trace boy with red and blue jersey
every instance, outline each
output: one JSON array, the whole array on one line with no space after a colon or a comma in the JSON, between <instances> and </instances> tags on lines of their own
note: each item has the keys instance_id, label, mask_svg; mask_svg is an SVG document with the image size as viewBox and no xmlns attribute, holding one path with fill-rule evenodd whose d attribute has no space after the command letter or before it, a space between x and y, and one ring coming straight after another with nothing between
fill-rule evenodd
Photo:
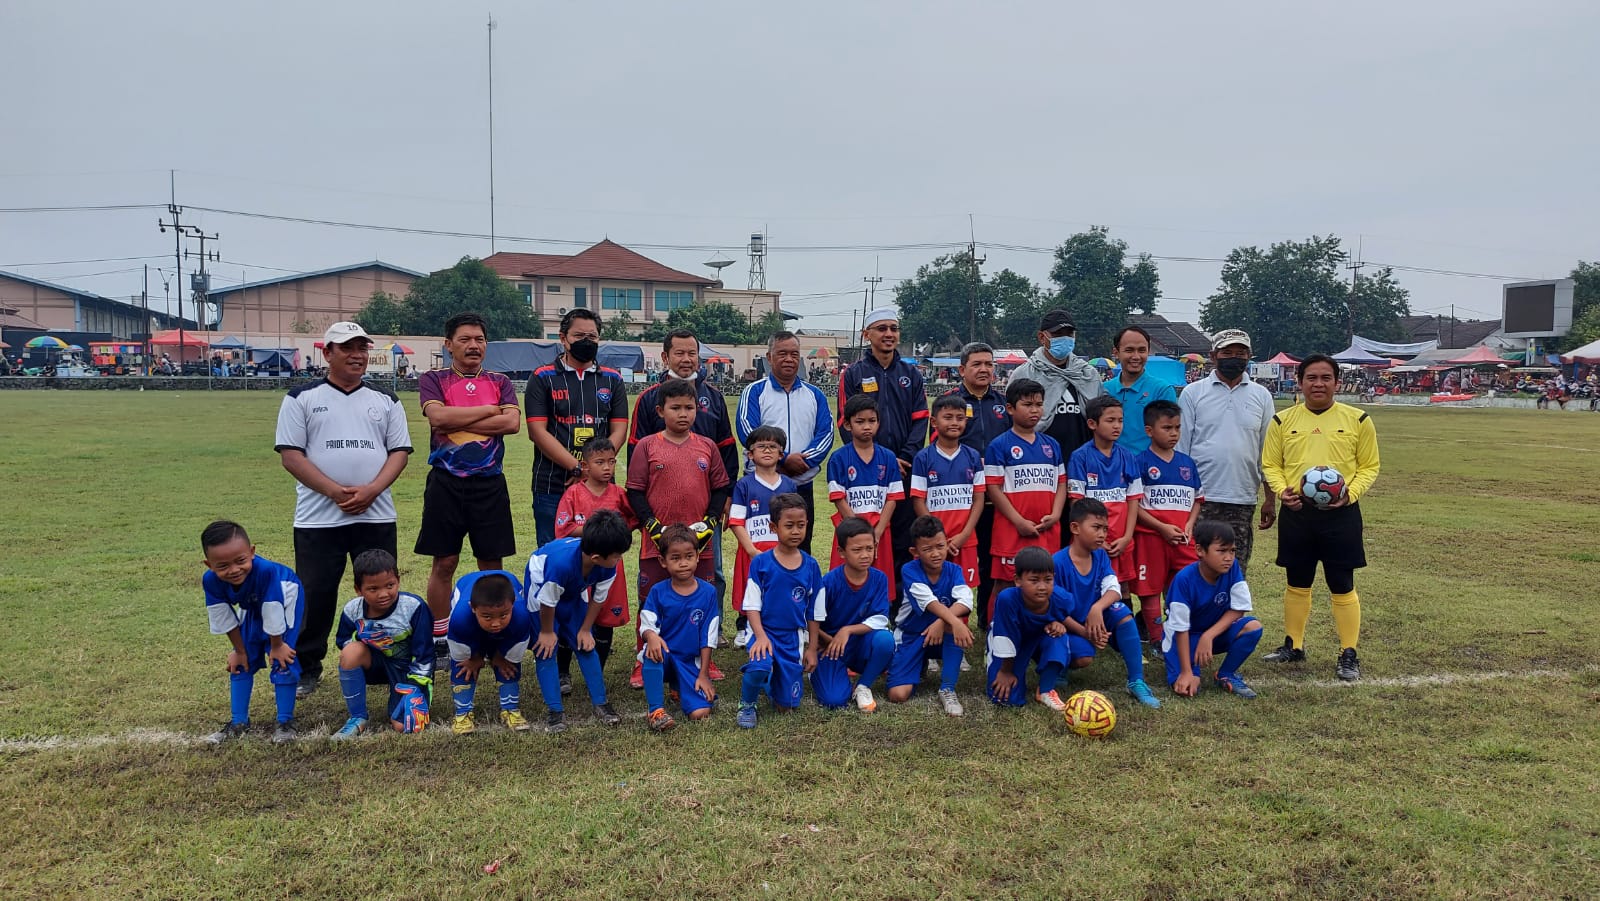
<instances>
[{"instance_id":1,"label":"boy with red and blue jersey","mask_svg":"<svg viewBox=\"0 0 1600 901\"><path fill-rule=\"evenodd\" d=\"M1015 581L1014 556L1022 547L1038 546L1052 553L1060 547L1059 524L1067 497L1066 467L1059 444L1052 438L1035 430L1044 413L1044 386L1030 379L1015 379L1007 386L1006 401L1012 424L1010 429L992 441L984 455L987 500L996 510L991 548L993 557L991 566L995 592ZM986 602L992 611L993 596Z\"/></svg>"},{"instance_id":2,"label":"boy with red and blue jersey","mask_svg":"<svg viewBox=\"0 0 1600 901\"><path fill-rule=\"evenodd\" d=\"M1151 643L1161 643L1162 637L1160 598L1176 574L1197 559L1193 544L1193 532L1204 498L1199 470L1193 458L1175 449L1181 433L1181 409L1175 402L1159 400L1150 402L1144 409L1144 428L1151 446L1139 454L1136 461L1141 472L1144 492L1135 533L1135 556L1138 573L1132 592L1141 599L1140 616Z\"/></svg>"},{"instance_id":3,"label":"boy with red and blue jersey","mask_svg":"<svg viewBox=\"0 0 1600 901\"><path fill-rule=\"evenodd\" d=\"M968 425L967 404L959 394L946 394L933 401L931 416L935 442L917 453L911 465L911 496L916 515L932 515L943 523L949 546L949 559L961 569L968 586L976 589L979 583L979 562L975 534L984 506L985 469L982 455L960 440Z\"/></svg>"},{"instance_id":4,"label":"boy with red and blue jersey","mask_svg":"<svg viewBox=\"0 0 1600 901\"><path fill-rule=\"evenodd\" d=\"M1119 582L1128 587L1137 579L1137 566L1134 558L1133 539L1143 487L1135 455L1117 442L1123 428L1123 412L1121 401L1111 395L1102 395L1089 401L1085 413L1093 435L1092 441L1074 450L1067 463L1068 494L1072 501L1087 497L1101 502L1107 509L1108 526L1105 553L1112 561Z\"/></svg>"},{"instance_id":5,"label":"boy with red and blue jersey","mask_svg":"<svg viewBox=\"0 0 1600 901\"><path fill-rule=\"evenodd\" d=\"M827 465L829 500L835 504L834 525L851 516L860 516L872 524L878 545L875 565L889 576L891 596L895 589L891 523L896 508L904 499L904 484L894 451L875 442L879 427L877 400L871 394L856 394L846 401L842 419L852 441L834 452ZM836 545L829 565L835 569L843 560Z\"/></svg>"}]
</instances>

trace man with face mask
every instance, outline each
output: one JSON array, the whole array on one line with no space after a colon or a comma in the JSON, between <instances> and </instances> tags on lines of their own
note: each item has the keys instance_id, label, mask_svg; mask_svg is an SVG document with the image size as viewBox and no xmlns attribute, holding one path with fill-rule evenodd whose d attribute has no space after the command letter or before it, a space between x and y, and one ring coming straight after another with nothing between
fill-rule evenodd
<instances>
[{"instance_id":1,"label":"man with face mask","mask_svg":"<svg viewBox=\"0 0 1600 901\"><path fill-rule=\"evenodd\" d=\"M1266 487L1259 518L1256 522L1255 498L1264 485L1261 448L1275 412L1272 393L1247 375L1252 348L1250 336L1244 330L1228 329L1214 335L1211 353L1216 368L1210 376L1186 387L1179 397L1181 431L1177 449L1196 459L1205 495L1201 518L1225 521L1234 529L1237 556L1242 568L1248 568L1254 528L1268 529L1276 519L1276 499L1272 490Z\"/></svg>"},{"instance_id":2,"label":"man with face mask","mask_svg":"<svg viewBox=\"0 0 1600 901\"><path fill-rule=\"evenodd\" d=\"M527 383L525 406L530 438L535 446L532 488L537 544L541 546L555 540L555 518L560 499L568 485L582 478L576 455L591 438L607 436L616 447L622 447L628 428L628 408L625 384L617 371L595 365L599 347L599 317L591 309L577 308L563 315L558 335L565 352L553 363L536 369Z\"/></svg>"},{"instance_id":3,"label":"man with face mask","mask_svg":"<svg viewBox=\"0 0 1600 901\"><path fill-rule=\"evenodd\" d=\"M1045 390L1044 414L1037 426L1038 431L1056 439L1064 459L1093 436L1083 412L1087 401L1105 392L1100 374L1086 359L1075 355L1075 324L1070 314L1064 309L1053 309L1043 315L1037 335L1039 344L1026 361L1011 373L1010 379L1031 379L1043 385Z\"/></svg>"}]
</instances>

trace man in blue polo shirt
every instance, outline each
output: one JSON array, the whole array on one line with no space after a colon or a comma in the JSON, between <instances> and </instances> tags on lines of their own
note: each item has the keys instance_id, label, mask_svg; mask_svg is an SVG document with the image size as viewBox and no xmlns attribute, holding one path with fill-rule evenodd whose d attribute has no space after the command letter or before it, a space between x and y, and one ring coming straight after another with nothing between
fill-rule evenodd
<instances>
[{"instance_id":1,"label":"man in blue polo shirt","mask_svg":"<svg viewBox=\"0 0 1600 901\"><path fill-rule=\"evenodd\" d=\"M838 408L841 414L838 426L843 429L842 411L848 398L857 394L869 394L876 401L879 423L876 443L893 451L899 462L904 491L909 497L909 472L915 456L925 446L927 435L928 403L920 369L899 355L900 329L897 311L893 308L881 308L868 314L862 332L868 352L844 370L839 381ZM910 561L910 526L915 517L912 504L899 504L894 512L890 528L896 571Z\"/></svg>"},{"instance_id":2,"label":"man in blue polo shirt","mask_svg":"<svg viewBox=\"0 0 1600 901\"><path fill-rule=\"evenodd\" d=\"M1144 428L1144 409L1151 401L1162 400L1176 402L1177 394L1173 386L1146 373L1146 363L1150 354L1150 338L1148 332L1139 326L1126 326L1117 333L1114 343L1115 353L1121 367L1119 375L1104 382L1105 392L1121 401L1124 412L1124 427L1117 443L1136 455L1149 448L1150 440Z\"/></svg>"}]
</instances>

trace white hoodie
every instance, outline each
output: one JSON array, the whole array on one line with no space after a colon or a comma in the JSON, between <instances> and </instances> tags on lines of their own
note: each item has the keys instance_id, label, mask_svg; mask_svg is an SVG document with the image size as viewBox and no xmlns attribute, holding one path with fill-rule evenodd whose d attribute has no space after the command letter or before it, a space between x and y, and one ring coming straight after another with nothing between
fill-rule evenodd
<instances>
[{"instance_id":1,"label":"white hoodie","mask_svg":"<svg viewBox=\"0 0 1600 901\"><path fill-rule=\"evenodd\" d=\"M1044 415L1037 427L1040 432L1047 431L1069 383L1079 402L1083 403L1105 392L1099 371L1084 358L1071 354L1065 366L1058 366L1047 354L1042 345L1033 351L1026 362L1018 366L1010 375L1010 381L1026 378L1039 382L1044 388Z\"/></svg>"}]
</instances>

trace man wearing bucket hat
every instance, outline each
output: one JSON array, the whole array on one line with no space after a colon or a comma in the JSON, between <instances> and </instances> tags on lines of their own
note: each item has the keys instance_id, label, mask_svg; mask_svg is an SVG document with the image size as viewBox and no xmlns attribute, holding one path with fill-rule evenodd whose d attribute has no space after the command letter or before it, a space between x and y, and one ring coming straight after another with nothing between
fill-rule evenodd
<instances>
[{"instance_id":1,"label":"man wearing bucket hat","mask_svg":"<svg viewBox=\"0 0 1600 901\"><path fill-rule=\"evenodd\" d=\"M1186 387L1180 396L1181 435L1176 449L1196 459L1205 495L1201 517L1227 522L1234 531L1240 568L1248 568L1254 529L1268 529L1276 519L1276 498L1270 488L1265 489L1261 464L1264 439L1275 411L1272 394L1266 387L1251 380L1247 372L1252 349L1251 337L1241 329L1226 329L1213 336L1210 355L1216 367L1208 377ZM1255 508L1258 491L1264 494L1258 521Z\"/></svg>"}]
</instances>

